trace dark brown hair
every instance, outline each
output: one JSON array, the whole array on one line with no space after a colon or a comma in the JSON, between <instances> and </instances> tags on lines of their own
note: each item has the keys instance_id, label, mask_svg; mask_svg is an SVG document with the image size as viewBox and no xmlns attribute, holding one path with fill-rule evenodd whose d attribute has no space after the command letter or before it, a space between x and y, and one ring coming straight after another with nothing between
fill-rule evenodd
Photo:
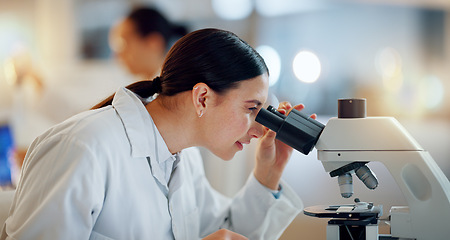
<instances>
[{"instance_id":1,"label":"dark brown hair","mask_svg":"<svg viewBox=\"0 0 450 240\"><path fill-rule=\"evenodd\" d=\"M228 90L236 87L240 81L246 80L268 73L268 69L262 57L247 43L231 32L218 29L208 28L195 31L186 35L176 42L169 52L165 60L160 76L153 81L141 81L132 84L126 87L143 98L147 98L157 93L162 96L172 96L182 92L191 90L196 84L201 82L206 84L217 93L224 93ZM102 107L111 104L113 96L112 96L93 107L93 109Z\"/></svg>"}]
</instances>

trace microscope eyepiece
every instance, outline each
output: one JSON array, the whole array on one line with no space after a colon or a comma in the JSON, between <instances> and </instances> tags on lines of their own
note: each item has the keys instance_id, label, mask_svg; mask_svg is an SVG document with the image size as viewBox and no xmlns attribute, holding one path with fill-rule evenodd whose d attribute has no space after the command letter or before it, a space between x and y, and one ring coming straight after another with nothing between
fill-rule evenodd
<instances>
[{"instance_id":1,"label":"microscope eyepiece","mask_svg":"<svg viewBox=\"0 0 450 240\"><path fill-rule=\"evenodd\" d=\"M262 108L256 117L256 121L274 131L277 133L276 138L290 146L306 155L313 149L325 125L311 118L307 115L293 108L287 116L286 116L277 111L273 106L268 106L267 110Z\"/></svg>"},{"instance_id":2,"label":"microscope eyepiece","mask_svg":"<svg viewBox=\"0 0 450 240\"><path fill-rule=\"evenodd\" d=\"M278 131L283 124L284 120L285 120L286 116L277 111L275 108L269 105L267 109L262 108L256 117L256 121L270 129L276 132L278 132Z\"/></svg>"}]
</instances>

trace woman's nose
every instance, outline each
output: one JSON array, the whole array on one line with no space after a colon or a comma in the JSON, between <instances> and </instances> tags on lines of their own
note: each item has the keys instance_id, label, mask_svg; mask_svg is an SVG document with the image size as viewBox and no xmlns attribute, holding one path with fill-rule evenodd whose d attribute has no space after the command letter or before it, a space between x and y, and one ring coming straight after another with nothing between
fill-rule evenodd
<instances>
[{"instance_id":1,"label":"woman's nose","mask_svg":"<svg viewBox=\"0 0 450 240\"><path fill-rule=\"evenodd\" d=\"M254 121L248 132L249 135L253 138L259 138L263 136L264 132L264 126L259 123L255 121Z\"/></svg>"}]
</instances>

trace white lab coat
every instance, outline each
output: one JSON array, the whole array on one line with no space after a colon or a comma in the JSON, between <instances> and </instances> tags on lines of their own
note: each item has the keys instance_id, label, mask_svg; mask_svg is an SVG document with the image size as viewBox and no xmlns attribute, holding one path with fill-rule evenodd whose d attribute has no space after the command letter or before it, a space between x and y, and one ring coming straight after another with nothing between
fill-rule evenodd
<instances>
[{"instance_id":1,"label":"white lab coat","mask_svg":"<svg viewBox=\"0 0 450 240\"><path fill-rule=\"evenodd\" d=\"M196 148L186 149L175 155L171 154L140 99L127 89L118 89L112 106L79 114L52 128L36 139L28 151L20 180L9 216L4 225L1 239L148 239L198 239L214 232L221 228L227 228L244 235L251 239L277 239L302 208L302 202L286 184L282 183L283 191L279 199L275 199L271 192L259 183L252 174L242 190L232 199L228 199L212 189L205 177L201 157ZM168 184L164 166L166 160L170 168L172 163L176 165Z\"/></svg>"}]
</instances>

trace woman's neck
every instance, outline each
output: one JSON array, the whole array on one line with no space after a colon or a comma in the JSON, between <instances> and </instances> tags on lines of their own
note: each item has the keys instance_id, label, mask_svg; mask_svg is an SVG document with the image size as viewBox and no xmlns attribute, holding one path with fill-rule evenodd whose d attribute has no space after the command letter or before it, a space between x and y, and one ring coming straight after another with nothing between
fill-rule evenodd
<instances>
[{"instance_id":1,"label":"woman's neck","mask_svg":"<svg viewBox=\"0 0 450 240\"><path fill-rule=\"evenodd\" d=\"M190 92L178 93L176 96L166 97L158 97L150 103L146 105L146 109L147 109L166 144L170 152L174 154L184 149L195 145L194 137L195 131L192 129L195 129L194 124L197 117L193 105L189 104Z\"/></svg>"}]
</instances>

